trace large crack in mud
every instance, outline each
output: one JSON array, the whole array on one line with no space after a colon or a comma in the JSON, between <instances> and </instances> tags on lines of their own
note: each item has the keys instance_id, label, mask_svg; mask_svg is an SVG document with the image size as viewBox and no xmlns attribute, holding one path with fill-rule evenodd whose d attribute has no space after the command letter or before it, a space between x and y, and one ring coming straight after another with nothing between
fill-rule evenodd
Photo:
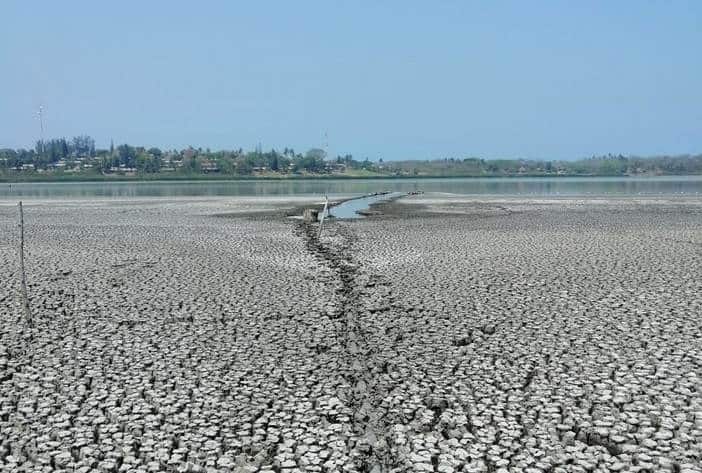
<instances>
[{"instance_id":1,"label":"large crack in mud","mask_svg":"<svg viewBox=\"0 0 702 473\"><path fill-rule=\"evenodd\" d=\"M388 409L382 403L392 389L386 380L391 358L388 354L395 342L401 338L394 329L384 330L383 337L387 343L378 343L378 333L368 320L369 316L376 318L382 313L391 309L392 294L386 289L381 305L367 300L368 290L380 286L390 287L379 275L371 273L359 264L353 255L353 245L355 236L347 226L337 225L325 227L325 237L319 240L316 226L300 224L299 233L305 240L307 250L326 268L331 270L337 286L337 298L334 309L328 316L336 325L337 340L342 348L341 359L343 373L349 387L348 392L339 393L353 413L351 421L355 437L346 445L358 471L377 473L401 469L398 452L392 442L392 425Z\"/></svg>"}]
</instances>

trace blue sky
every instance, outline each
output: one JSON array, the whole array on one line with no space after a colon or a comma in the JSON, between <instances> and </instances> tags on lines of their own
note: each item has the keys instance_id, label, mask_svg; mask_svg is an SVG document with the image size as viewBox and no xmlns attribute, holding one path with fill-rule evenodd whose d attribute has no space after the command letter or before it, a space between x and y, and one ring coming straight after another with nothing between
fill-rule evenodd
<instances>
[{"instance_id":1,"label":"blue sky","mask_svg":"<svg viewBox=\"0 0 702 473\"><path fill-rule=\"evenodd\" d=\"M0 7L0 147L30 147L40 134L35 111L43 103L47 136L92 135L101 147L125 142L170 148L196 147L253 149L259 141L265 149L291 146L300 151L323 144L326 131L331 154L351 153L357 158L403 159L479 156L488 157L569 159L610 152L646 155L702 152L702 1L513 1L350 1L346 2L122 1L118 2L6 0Z\"/></svg>"}]
</instances>

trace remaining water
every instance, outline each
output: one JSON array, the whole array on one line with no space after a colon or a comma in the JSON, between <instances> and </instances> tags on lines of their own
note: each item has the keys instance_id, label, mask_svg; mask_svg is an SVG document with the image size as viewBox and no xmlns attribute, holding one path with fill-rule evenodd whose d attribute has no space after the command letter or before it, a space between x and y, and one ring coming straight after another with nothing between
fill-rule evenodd
<instances>
[{"instance_id":1,"label":"remaining water","mask_svg":"<svg viewBox=\"0 0 702 473\"><path fill-rule=\"evenodd\" d=\"M403 179L339 179L204 181L116 182L34 183L0 183L0 199L67 199L168 197L323 195L327 194L332 197L369 194L382 191L399 192L421 191L454 193L472 195L535 196L585 196L702 195L702 176L667 176L663 177L592 177L574 178L562 177L540 178L437 178Z\"/></svg>"},{"instance_id":2,"label":"remaining water","mask_svg":"<svg viewBox=\"0 0 702 473\"><path fill-rule=\"evenodd\" d=\"M359 211L369 209L371 205L380 202L390 199L396 196L402 195L402 193L390 193L388 194L370 195L345 201L338 205L330 208L329 213L336 218L346 219L363 218L363 215L358 213Z\"/></svg>"}]
</instances>

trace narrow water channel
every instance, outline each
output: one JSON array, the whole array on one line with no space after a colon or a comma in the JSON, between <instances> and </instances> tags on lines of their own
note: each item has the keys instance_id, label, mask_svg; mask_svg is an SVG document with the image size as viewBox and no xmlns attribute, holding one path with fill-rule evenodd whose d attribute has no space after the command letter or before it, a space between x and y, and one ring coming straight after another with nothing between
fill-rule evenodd
<instances>
[{"instance_id":1,"label":"narrow water channel","mask_svg":"<svg viewBox=\"0 0 702 473\"><path fill-rule=\"evenodd\" d=\"M365 218L359 211L362 212L368 210L372 204L389 200L404 194L402 193L394 192L375 194L347 200L329 209L329 215L339 219L350 219Z\"/></svg>"}]
</instances>

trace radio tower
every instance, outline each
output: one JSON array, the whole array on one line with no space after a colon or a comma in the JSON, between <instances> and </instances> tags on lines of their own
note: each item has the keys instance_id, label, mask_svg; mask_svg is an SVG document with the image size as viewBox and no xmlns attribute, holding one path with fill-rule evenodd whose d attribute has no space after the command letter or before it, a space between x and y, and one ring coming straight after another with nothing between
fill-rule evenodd
<instances>
[{"instance_id":1,"label":"radio tower","mask_svg":"<svg viewBox=\"0 0 702 473\"><path fill-rule=\"evenodd\" d=\"M45 151L44 144L44 140L43 113L43 105L40 105L39 108L38 112L38 116L40 123L40 135L41 151L42 155L43 155Z\"/></svg>"}]
</instances>

